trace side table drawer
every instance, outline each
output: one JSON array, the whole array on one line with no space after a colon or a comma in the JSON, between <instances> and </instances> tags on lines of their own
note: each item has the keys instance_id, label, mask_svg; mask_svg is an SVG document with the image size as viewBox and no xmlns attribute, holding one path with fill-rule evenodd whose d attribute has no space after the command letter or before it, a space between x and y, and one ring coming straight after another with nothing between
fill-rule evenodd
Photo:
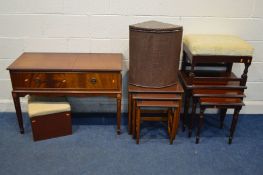
<instances>
[{"instance_id":1,"label":"side table drawer","mask_svg":"<svg viewBox=\"0 0 263 175\"><path fill-rule=\"evenodd\" d=\"M100 73L93 72L85 73L79 72L81 73L55 73L49 72L51 73L39 72L12 72L11 74L12 84L14 89L63 89L96 90L116 90L120 88L119 85L121 81L120 79L121 77L119 73L115 73L99 72Z\"/></svg>"},{"instance_id":2,"label":"side table drawer","mask_svg":"<svg viewBox=\"0 0 263 175\"><path fill-rule=\"evenodd\" d=\"M66 88L66 78L65 74L61 73L37 73L19 72L14 72L16 73L11 73L12 84L14 89L28 89L28 88L32 89L39 88L39 89L44 88Z\"/></svg>"},{"instance_id":3,"label":"side table drawer","mask_svg":"<svg viewBox=\"0 0 263 175\"><path fill-rule=\"evenodd\" d=\"M120 79L120 74L116 73L88 73L81 75L84 76L82 80L81 78L80 83L83 79L84 83L83 81L81 84L83 83L83 87L82 84L81 87L88 89L96 90L109 89L119 89Z\"/></svg>"}]
</instances>

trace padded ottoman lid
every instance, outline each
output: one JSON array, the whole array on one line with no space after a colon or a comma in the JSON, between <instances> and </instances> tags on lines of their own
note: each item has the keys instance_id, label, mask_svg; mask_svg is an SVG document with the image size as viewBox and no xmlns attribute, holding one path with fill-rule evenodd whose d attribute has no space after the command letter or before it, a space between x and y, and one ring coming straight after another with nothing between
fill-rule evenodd
<instances>
[{"instance_id":1,"label":"padded ottoman lid","mask_svg":"<svg viewBox=\"0 0 263 175\"><path fill-rule=\"evenodd\" d=\"M28 113L30 118L37 116L52 114L57 113L70 111L71 109L70 105L67 101L65 97L53 97L33 96L29 96L28 103Z\"/></svg>"},{"instance_id":2,"label":"padded ottoman lid","mask_svg":"<svg viewBox=\"0 0 263 175\"><path fill-rule=\"evenodd\" d=\"M190 35L185 35L183 39L184 47L188 48L192 55L214 55L235 56L252 56L254 50L252 46L245 41L240 38L241 37L230 35L216 35L194 34L188 34Z\"/></svg>"}]
</instances>

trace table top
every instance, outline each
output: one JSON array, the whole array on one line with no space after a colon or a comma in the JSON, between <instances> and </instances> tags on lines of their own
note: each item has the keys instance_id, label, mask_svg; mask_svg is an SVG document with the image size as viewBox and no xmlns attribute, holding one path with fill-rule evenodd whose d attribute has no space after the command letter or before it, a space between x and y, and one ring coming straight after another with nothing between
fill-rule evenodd
<instances>
[{"instance_id":1,"label":"table top","mask_svg":"<svg viewBox=\"0 0 263 175\"><path fill-rule=\"evenodd\" d=\"M245 89L248 87L240 85L241 78L239 78L233 73L232 72L229 76L228 74L221 71L210 71L202 70L198 71L195 71L195 75L196 77L194 78L192 84L190 78L187 74L188 74L187 70L186 72L182 71L178 71L178 76L181 81L182 85L185 89L197 89L195 88L204 89Z\"/></svg>"},{"instance_id":2,"label":"table top","mask_svg":"<svg viewBox=\"0 0 263 175\"><path fill-rule=\"evenodd\" d=\"M33 71L39 71L43 70L48 71L122 71L122 54L118 53L32 53L26 52L19 57L7 68L8 70Z\"/></svg>"},{"instance_id":3,"label":"table top","mask_svg":"<svg viewBox=\"0 0 263 175\"><path fill-rule=\"evenodd\" d=\"M152 101L147 100L145 101L139 101L137 102L137 106L142 107L166 107L164 108L169 107L179 107L179 102L177 101Z\"/></svg>"},{"instance_id":4,"label":"table top","mask_svg":"<svg viewBox=\"0 0 263 175\"><path fill-rule=\"evenodd\" d=\"M135 93L137 94L133 94L132 98L135 99L141 99L144 100L142 99L150 100L148 99L155 100L168 100L181 99L181 96L178 94L169 94L171 93L166 94L152 93Z\"/></svg>"}]
</instances>

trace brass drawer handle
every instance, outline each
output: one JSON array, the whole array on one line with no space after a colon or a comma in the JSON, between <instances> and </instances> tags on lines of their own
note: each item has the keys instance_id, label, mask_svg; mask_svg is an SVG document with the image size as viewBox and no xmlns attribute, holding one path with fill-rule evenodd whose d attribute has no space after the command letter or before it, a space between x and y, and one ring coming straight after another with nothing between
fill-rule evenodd
<instances>
[{"instance_id":1,"label":"brass drawer handle","mask_svg":"<svg viewBox=\"0 0 263 175\"><path fill-rule=\"evenodd\" d=\"M30 79L25 79L24 82L28 82L29 80Z\"/></svg>"},{"instance_id":2,"label":"brass drawer handle","mask_svg":"<svg viewBox=\"0 0 263 175\"><path fill-rule=\"evenodd\" d=\"M90 82L93 84L96 84L97 81L96 78L92 77L94 78L91 78Z\"/></svg>"},{"instance_id":3,"label":"brass drawer handle","mask_svg":"<svg viewBox=\"0 0 263 175\"><path fill-rule=\"evenodd\" d=\"M36 84L40 84L41 80L39 78L35 78L34 81Z\"/></svg>"},{"instance_id":4,"label":"brass drawer handle","mask_svg":"<svg viewBox=\"0 0 263 175\"><path fill-rule=\"evenodd\" d=\"M62 83L66 83L66 80L63 80Z\"/></svg>"},{"instance_id":5,"label":"brass drawer handle","mask_svg":"<svg viewBox=\"0 0 263 175\"><path fill-rule=\"evenodd\" d=\"M39 78L35 78L34 81L37 85L38 84L43 83L48 81L46 80L42 80Z\"/></svg>"}]
</instances>

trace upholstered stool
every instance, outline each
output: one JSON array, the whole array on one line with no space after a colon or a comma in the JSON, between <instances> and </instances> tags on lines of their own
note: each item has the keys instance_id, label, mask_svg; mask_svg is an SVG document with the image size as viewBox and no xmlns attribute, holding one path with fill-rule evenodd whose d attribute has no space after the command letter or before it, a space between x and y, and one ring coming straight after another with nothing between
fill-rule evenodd
<instances>
[{"instance_id":1,"label":"upholstered stool","mask_svg":"<svg viewBox=\"0 0 263 175\"><path fill-rule=\"evenodd\" d=\"M191 65L191 70L190 68L189 76L193 79L195 75L194 73L194 69L197 64L204 63L224 63L229 65L227 71L231 74L232 64L235 63L245 63L245 71L251 63L253 54L253 47L245 41L237 36L227 35L203 35L193 34L191 35L186 35L183 40L184 48L184 56L182 66L182 70L184 70L187 62L187 58ZM244 80L243 84L247 83L246 82L246 77L241 77L245 79Z\"/></svg>"},{"instance_id":2,"label":"upholstered stool","mask_svg":"<svg viewBox=\"0 0 263 175\"><path fill-rule=\"evenodd\" d=\"M178 101L150 101L146 100L148 101L137 101L136 104L136 123L135 127L136 131L136 143L139 144L140 134L141 116L141 108L164 108L168 109L168 132L170 139L170 144L172 144L174 139L175 139L177 129L179 125L180 111L180 105Z\"/></svg>"},{"instance_id":3,"label":"upholstered stool","mask_svg":"<svg viewBox=\"0 0 263 175\"><path fill-rule=\"evenodd\" d=\"M30 118L32 129L33 137L34 141L47 139L62 136L68 135L72 134L71 115L70 110L71 110L70 105L64 97L59 97L53 98L38 96L30 96L28 102L28 113Z\"/></svg>"},{"instance_id":4,"label":"upholstered stool","mask_svg":"<svg viewBox=\"0 0 263 175\"><path fill-rule=\"evenodd\" d=\"M194 71L196 65L202 63L223 63L227 64L227 73L231 73L233 63L245 63L245 68L244 73L248 68L251 63L253 54L253 47L245 41L237 36L227 35L203 35L194 34L190 35L186 35L183 40L184 49L184 53L182 65L182 69L184 72L187 62L191 63L191 68L189 74L192 82L195 75ZM246 84L246 79L245 75L242 75L243 80L242 85ZM188 57L188 61L187 60Z\"/></svg>"},{"instance_id":5,"label":"upholstered stool","mask_svg":"<svg viewBox=\"0 0 263 175\"><path fill-rule=\"evenodd\" d=\"M183 49L183 58L181 71L179 75L180 80L182 81L185 92L184 112L183 121L186 121L187 116L190 102L190 98L192 97L192 90L200 88L204 89L216 89L214 88L223 89L245 89L246 87L248 69L251 64L252 60L253 52L253 47L248 43L237 36L229 35L211 35L193 34L185 35L183 41L184 48ZM207 71L206 76L195 67L210 66L210 64L217 67L222 66L226 68L221 71L214 71L214 69ZM240 63L244 64L244 69L241 77L236 76L232 71L233 63ZM235 81L234 86L230 81ZM185 67L190 66L189 70ZM184 124L183 131L186 125ZM214 74L218 74L215 77Z\"/></svg>"}]
</instances>

